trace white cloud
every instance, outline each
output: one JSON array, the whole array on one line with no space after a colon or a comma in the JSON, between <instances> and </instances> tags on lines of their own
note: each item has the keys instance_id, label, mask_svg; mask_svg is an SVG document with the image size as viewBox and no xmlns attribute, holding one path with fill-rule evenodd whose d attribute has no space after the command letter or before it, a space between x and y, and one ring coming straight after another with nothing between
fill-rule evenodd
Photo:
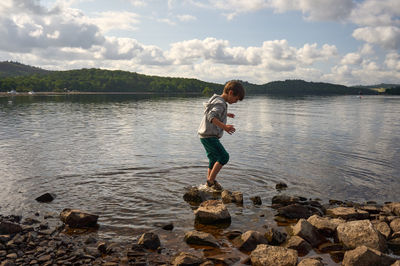
<instances>
[{"instance_id":1,"label":"white cloud","mask_svg":"<svg viewBox=\"0 0 400 266\"><path fill-rule=\"evenodd\" d=\"M85 22L96 25L98 26L100 30L105 33L111 30L117 29L120 30L128 30L133 31L137 30L137 26L140 22L138 19L139 15L135 13L125 11L119 12L112 11L103 12L95 13L94 17L88 18L90 17L83 17L81 22Z\"/></svg>"},{"instance_id":2,"label":"white cloud","mask_svg":"<svg viewBox=\"0 0 400 266\"><path fill-rule=\"evenodd\" d=\"M347 64L353 65L357 65L361 64L363 60L362 59L360 55L361 54L355 53L347 53L342 59L340 63L344 65L349 65Z\"/></svg>"},{"instance_id":3,"label":"white cloud","mask_svg":"<svg viewBox=\"0 0 400 266\"><path fill-rule=\"evenodd\" d=\"M365 27L354 30L353 35L354 38L365 41L369 43L381 45L383 48L390 49L400 49L400 28L393 26L379 26L377 27Z\"/></svg>"},{"instance_id":4,"label":"white cloud","mask_svg":"<svg viewBox=\"0 0 400 266\"><path fill-rule=\"evenodd\" d=\"M185 22L194 21L198 19L194 16L186 14L187 15L179 15L177 16L180 21Z\"/></svg>"},{"instance_id":5,"label":"white cloud","mask_svg":"<svg viewBox=\"0 0 400 266\"><path fill-rule=\"evenodd\" d=\"M393 52L386 55L385 64L390 70L399 71L400 73L400 56L398 53L394 52Z\"/></svg>"},{"instance_id":6,"label":"white cloud","mask_svg":"<svg viewBox=\"0 0 400 266\"><path fill-rule=\"evenodd\" d=\"M143 7L147 5L146 1L142 0L130 0L130 3L135 7Z\"/></svg>"}]
</instances>

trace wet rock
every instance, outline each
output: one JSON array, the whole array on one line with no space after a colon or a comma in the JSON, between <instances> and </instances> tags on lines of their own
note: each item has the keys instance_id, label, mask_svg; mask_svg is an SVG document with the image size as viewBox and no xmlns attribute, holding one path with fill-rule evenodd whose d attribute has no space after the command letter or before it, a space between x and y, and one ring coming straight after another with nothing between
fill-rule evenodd
<instances>
[{"instance_id":1,"label":"wet rock","mask_svg":"<svg viewBox=\"0 0 400 266\"><path fill-rule=\"evenodd\" d=\"M341 251L343 250L343 246L341 244L337 243L326 242L318 246L318 250L322 253L327 253L335 251Z\"/></svg>"},{"instance_id":2,"label":"wet rock","mask_svg":"<svg viewBox=\"0 0 400 266\"><path fill-rule=\"evenodd\" d=\"M199 265L205 262L206 261L205 259L189 253L184 252L180 252L171 262L171 264L174 266L182 266L195 265Z\"/></svg>"},{"instance_id":3,"label":"wet rock","mask_svg":"<svg viewBox=\"0 0 400 266\"><path fill-rule=\"evenodd\" d=\"M327 215L332 217L335 218L341 218L347 220L355 220L368 219L369 217L369 213L365 211L359 210L353 207L338 207L336 208L328 209L327 211Z\"/></svg>"},{"instance_id":4,"label":"wet rock","mask_svg":"<svg viewBox=\"0 0 400 266\"><path fill-rule=\"evenodd\" d=\"M65 209L61 212L60 217L61 221L65 223L67 225L72 228L81 228L96 227L99 216L91 214L78 210L69 209Z\"/></svg>"},{"instance_id":5,"label":"wet rock","mask_svg":"<svg viewBox=\"0 0 400 266\"><path fill-rule=\"evenodd\" d=\"M243 204L243 193L239 192L240 191L231 192L227 190L223 190L225 191L222 191L221 196L223 203L230 203Z\"/></svg>"},{"instance_id":6,"label":"wet rock","mask_svg":"<svg viewBox=\"0 0 400 266\"><path fill-rule=\"evenodd\" d=\"M386 242L383 236L374 228L369 220L361 220L357 221L352 221L348 222L338 225L337 230L337 235L338 241L340 241L346 249L354 249L358 247L363 245L383 252L386 250Z\"/></svg>"},{"instance_id":7,"label":"wet rock","mask_svg":"<svg viewBox=\"0 0 400 266\"><path fill-rule=\"evenodd\" d=\"M240 250L246 252L252 251L253 250L260 244L268 244L268 242L266 238L260 233L256 231L251 230L244 233L239 237L235 238L233 242L235 246L236 247Z\"/></svg>"},{"instance_id":8,"label":"wet rock","mask_svg":"<svg viewBox=\"0 0 400 266\"><path fill-rule=\"evenodd\" d=\"M285 206L278 209L278 215L282 216L289 219L294 219L307 218L311 216L313 214L312 213L306 206L298 204L293 204L291 205Z\"/></svg>"},{"instance_id":9,"label":"wet rock","mask_svg":"<svg viewBox=\"0 0 400 266\"><path fill-rule=\"evenodd\" d=\"M400 230L400 218L397 218L393 220L390 223L390 227L393 231L394 232L399 232Z\"/></svg>"},{"instance_id":10,"label":"wet rock","mask_svg":"<svg viewBox=\"0 0 400 266\"><path fill-rule=\"evenodd\" d=\"M205 201L206 199L206 195L196 187L190 187L188 191L186 191L183 197L183 199L187 202L195 204L199 204Z\"/></svg>"},{"instance_id":11,"label":"wet rock","mask_svg":"<svg viewBox=\"0 0 400 266\"><path fill-rule=\"evenodd\" d=\"M235 239L235 238L240 236L242 233L241 231L235 230L234 231L230 231L226 233L227 238L231 240Z\"/></svg>"},{"instance_id":12,"label":"wet rock","mask_svg":"<svg viewBox=\"0 0 400 266\"><path fill-rule=\"evenodd\" d=\"M285 206L291 205L292 204L299 203L306 200L305 198L301 198L296 196L280 195L277 195L272 198L272 207L275 208L279 208Z\"/></svg>"},{"instance_id":13,"label":"wet rock","mask_svg":"<svg viewBox=\"0 0 400 266\"><path fill-rule=\"evenodd\" d=\"M262 201L260 196L253 196L255 197L250 197L250 199L253 203L255 205L262 205Z\"/></svg>"},{"instance_id":14,"label":"wet rock","mask_svg":"<svg viewBox=\"0 0 400 266\"><path fill-rule=\"evenodd\" d=\"M191 231L186 233L184 239L186 243L196 245L206 246L217 247L219 246L218 243L217 239L212 235L208 233L204 232L196 231Z\"/></svg>"},{"instance_id":15,"label":"wet rock","mask_svg":"<svg viewBox=\"0 0 400 266\"><path fill-rule=\"evenodd\" d=\"M172 231L174 228L174 226L172 222L168 223L155 223L154 225L163 229L163 230Z\"/></svg>"},{"instance_id":16,"label":"wet rock","mask_svg":"<svg viewBox=\"0 0 400 266\"><path fill-rule=\"evenodd\" d=\"M293 235L296 235L304 239L310 243L312 247L316 247L321 244L327 241L326 240L320 233L318 233L317 229L304 219L300 219L297 224L292 227L292 231Z\"/></svg>"},{"instance_id":17,"label":"wet rock","mask_svg":"<svg viewBox=\"0 0 400 266\"><path fill-rule=\"evenodd\" d=\"M284 246L287 248L296 250L300 256L304 256L308 254L312 249L312 246L306 241L302 238L298 236L292 236L292 237L288 239Z\"/></svg>"},{"instance_id":18,"label":"wet rock","mask_svg":"<svg viewBox=\"0 0 400 266\"><path fill-rule=\"evenodd\" d=\"M391 265L392 266L400 266L400 260L397 260L396 262Z\"/></svg>"},{"instance_id":19,"label":"wet rock","mask_svg":"<svg viewBox=\"0 0 400 266\"><path fill-rule=\"evenodd\" d=\"M158 235L155 234L151 232L150 232L142 234L137 243L147 249L155 250L159 247L161 246L160 240L158 236Z\"/></svg>"},{"instance_id":20,"label":"wet rock","mask_svg":"<svg viewBox=\"0 0 400 266\"><path fill-rule=\"evenodd\" d=\"M313 215L307 219L308 222L316 228L319 233L327 237L329 237L333 236L336 231L337 226L342 223L346 222L345 220L341 219L331 219L327 217L322 217L318 215Z\"/></svg>"},{"instance_id":21,"label":"wet rock","mask_svg":"<svg viewBox=\"0 0 400 266\"><path fill-rule=\"evenodd\" d=\"M322 262L322 258L318 257L314 258L306 258L300 261L298 265L299 266L322 266L326 265Z\"/></svg>"},{"instance_id":22,"label":"wet rock","mask_svg":"<svg viewBox=\"0 0 400 266\"><path fill-rule=\"evenodd\" d=\"M288 187L286 183L280 182L278 183L277 183L275 187L276 189L276 190L280 191L286 189Z\"/></svg>"},{"instance_id":23,"label":"wet rock","mask_svg":"<svg viewBox=\"0 0 400 266\"><path fill-rule=\"evenodd\" d=\"M264 235L270 245L279 245L285 242L287 238L287 234L283 232L281 232L274 228L269 228Z\"/></svg>"},{"instance_id":24,"label":"wet rock","mask_svg":"<svg viewBox=\"0 0 400 266\"><path fill-rule=\"evenodd\" d=\"M48 203L54 200L55 199L55 195L50 193L46 193L36 198L35 200L42 203Z\"/></svg>"},{"instance_id":25,"label":"wet rock","mask_svg":"<svg viewBox=\"0 0 400 266\"><path fill-rule=\"evenodd\" d=\"M213 255L211 256L207 256L205 253L205 257L213 264L210 265L236 265L234 264L240 261L240 257L235 256L231 254L226 254L222 253L222 254ZM205 265L203 264L201 264L201 266Z\"/></svg>"},{"instance_id":26,"label":"wet rock","mask_svg":"<svg viewBox=\"0 0 400 266\"><path fill-rule=\"evenodd\" d=\"M199 208L198 209L194 211L195 217L195 222L201 224L230 224L231 220L231 217L226 206L221 202L223 201L215 200L209 200L200 204Z\"/></svg>"},{"instance_id":27,"label":"wet rock","mask_svg":"<svg viewBox=\"0 0 400 266\"><path fill-rule=\"evenodd\" d=\"M0 221L0 234L13 234L18 233L22 231L22 227L19 224L7 221Z\"/></svg>"},{"instance_id":28,"label":"wet rock","mask_svg":"<svg viewBox=\"0 0 400 266\"><path fill-rule=\"evenodd\" d=\"M384 254L379 251L365 246L360 246L355 249L348 251L345 253L342 265L347 266L371 266L380 265L384 266L387 265L391 265L396 260Z\"/></svg>"},{"instance_id":29,"label":"wet rock","mask_svg":"<svg viewBox=\"0 0 400 266\"><path fill-rule=\"evenodd\" d=\"M271 246L263 244L259 244L256 249L251 252L250 256L252 265L255 266L269 265L280 266L296 266L298 257L296 250L288 249L283 247Z\"/></svg>"}]
</instances>

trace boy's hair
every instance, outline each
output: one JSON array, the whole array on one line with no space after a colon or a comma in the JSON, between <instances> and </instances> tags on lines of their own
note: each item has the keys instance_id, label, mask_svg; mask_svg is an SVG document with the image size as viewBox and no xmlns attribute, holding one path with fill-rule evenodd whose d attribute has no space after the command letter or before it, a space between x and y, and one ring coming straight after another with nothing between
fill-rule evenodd
<instances>
[{"instance_id":1,"label":"boy's hair","mask_svg":"<svg viewBox=\"0 0 400 266\"><path fill-rule=\"evenodd\" d=\"M243 100L243 99L245 95L245 90L241 82L234 80L230 81L228 81L225 85L224 90L223 92L227 94L230 92L228 91L233 91L233 95L238 97L240 101Z\"/></svg>"}]
</instances>

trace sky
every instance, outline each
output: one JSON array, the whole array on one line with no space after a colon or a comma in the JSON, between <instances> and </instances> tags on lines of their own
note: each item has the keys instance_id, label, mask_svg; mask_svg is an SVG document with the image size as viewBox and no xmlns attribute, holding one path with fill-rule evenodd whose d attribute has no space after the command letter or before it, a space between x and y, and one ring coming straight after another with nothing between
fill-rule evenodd
<instances>
[{"instance_id":1,"label":"sky","mask_svg":"<svg viewBox=\"0 0 400 266\"><path fill-rule=\"evenodd\" d=\"M400 83L400 0L394 0L145 0L0 0L0 61L16 61L50 70L65 70L85 68L118 69L150 75L193 78L205 81L223 83L228 80L237 79L259 84L280 80L293 79L349 85L370 85L384 83Z\"/></svg>"}]
</instances>

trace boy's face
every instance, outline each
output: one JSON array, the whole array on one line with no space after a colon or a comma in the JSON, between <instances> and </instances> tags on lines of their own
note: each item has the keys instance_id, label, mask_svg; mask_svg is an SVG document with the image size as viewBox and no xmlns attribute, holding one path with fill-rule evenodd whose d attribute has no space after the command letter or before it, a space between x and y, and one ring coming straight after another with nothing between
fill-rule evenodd
<instances>
[{"instance_id":1,"label":"boy's face","mask_svg":"<svg viewBox=\"0 0 400 266\"><path fill-rule=\"evenodd\" d=\"M233 91L229 91L228 96L227 102L230 104L236 103L239 99L239 96L235 96L233 93Z\"/></svg>"}]
</instances>

